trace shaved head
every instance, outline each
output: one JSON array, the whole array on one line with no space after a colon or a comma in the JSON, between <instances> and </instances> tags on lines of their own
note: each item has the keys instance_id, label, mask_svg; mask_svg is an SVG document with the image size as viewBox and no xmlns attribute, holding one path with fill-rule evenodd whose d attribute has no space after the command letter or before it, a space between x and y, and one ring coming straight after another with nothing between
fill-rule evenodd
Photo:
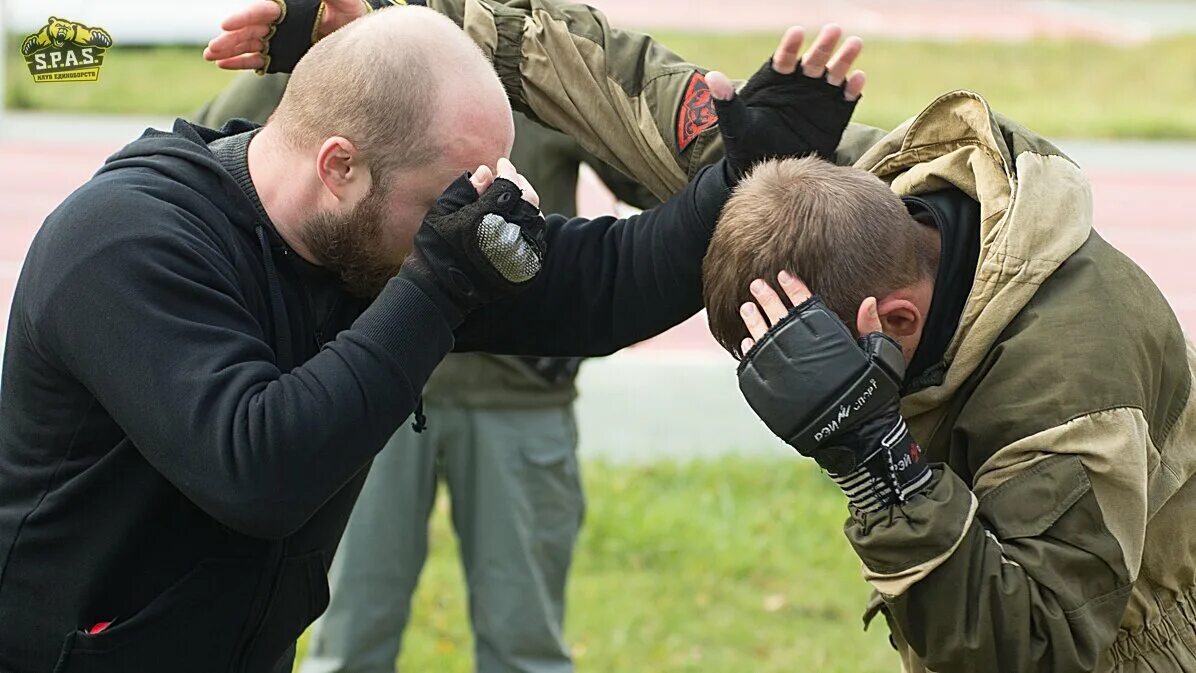
<instances>
[{"instance_id":1,"label":"shaved head","mask_svg":"<svg viewBox=\"0 0 1196 673\"><path fill-rule=\"evenodd\" d=\"M317 42L296 66L278 108L269 121L295 149L309 149L336 135L348 139L357 147L377 179L397 168L408 169L427 165L448 154L468 153L477 144L471 136L510 124L510 109L501 82L480 49L449 18L423 7L395 7L371 13Z\"/></svg>"},{"instance_id":2,"label":"shaved head","mask_svg":"<svg viewBox=\"0 0 1196 673\"><path fill-rule=\"evenodd\" d=\"M455 178L480 166L493 166L510 152L514 131L510 107L501 81L479 48L449 19L427 8L404 6L375 11L343 27L314 45L296 66L278 108L250 146L251 172L258 166L268 193L262 199L283 236L306 258L339 274L347 288L366 297L374 294L398 270L429 207Z\"/></svg>"}]
</instances>

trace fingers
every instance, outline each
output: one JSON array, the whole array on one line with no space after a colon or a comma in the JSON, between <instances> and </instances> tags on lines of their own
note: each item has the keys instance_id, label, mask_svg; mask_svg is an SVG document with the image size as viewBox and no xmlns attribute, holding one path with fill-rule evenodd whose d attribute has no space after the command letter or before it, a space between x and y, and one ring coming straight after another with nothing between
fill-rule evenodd
<instances>
[{"instance_id":1,"label":"fingers","mask_svg":"<svg viewBox=\"0 0 1196 673\"><path fill-rule=\"evenodd\" d=\"M506 157L499 159L497 163L497 177L513 181L518 174L517 170L514 166Z\"/></svg>"},{"instance_id":2,"label":"fingers","mask_svg":"<svg viewBox=\"0 0 1196 673\"><path fill-rule=\"evenodd\" d=\"M349 13L362 11L362 4L360 0L324 0L324 2L330 9L334 9L340 12Z\"/></svg>"},{"instance_id":3,"label":"fingers","mask_svg":"<svg viewBox=\"0 0 1196 673\"><path fill-rule=\"evenodd\" d=\"M737 97L732 83L723 73L716 71L710 71L705 77L707 84L710 88L716 113L718 117L720 133L725 139L738 136L742 130L745 106L741 98Z\"/></svg>"},{"instance_id":4,"label":"fingers","mask_svg":"<svg viewBox=\"0 0 1196 673\"><path fill-rule=\"evenodd\" d=\"M772 66L774 71L780 74L790 74L795 71L801 46L804 39L804 29L799 26L791 26L784 33L772 57Z\"/></svg>"},{"instance_id":5,"label":"fingers","mask_svg":"<svg viewBox=\"0 0 1196 673\"><path fill-rule=\"evenodd\" d=\"M212 59L219 68L229 70L256 70L265 67L265 59L263 55L259 53L252 53L218 60Z\"/></svg>"},{"instance_id":6,"label":"fingers","mask_svg":"<svg viewBox=\"0 0 1196 673\"><path fill-rule=\"evenodd\" d=\"M778 275L778 280L782 289L795 307L804 302L813 295L802 280L783 270Z\"/></svg>"},{"instance_id":7,"label":"fingers","mask_svg":"<svg viewBox=\"0 0 1196 673\"><path fill-rule=\"evenodd\" d=\"M208 42L208 48L221 57L236 55L246 52L234 50L240 45L247 42L256 41L260 43L269 33L270 25L256 24L232 30L226 30ZM261 51L260 46L252 51Z\"/></svg>"},{"instance_id":8,"label":"fingers","mask_svg":"<svg viewBox=\"0 0 1196 673\"><path fill-rule=\"evenodd\" d=\"M835 47L841 37L842 31L840 27L834 24L828 24L822 28L811 47L806 51L801 60L802 72L806 77L821 77L825 71L826 64L831 57Z\"/></svg>"},{"instance_id":9,"label":"fingers","mask_svg":"<svg viewBox=\"0 0 1196 673\"><path fill-rule=\"evenodd\" d=\"M498 171L497 176L511 181L517 185L521 190L523 200L537 207L539 206L539 198L537 193L527 180L522 175L518 174L517 170L511 162L506 158L499 158L497 165Z\"/></svg>"},{"instance_id":10,"label":"fingers","mask_svg":"<svg viewBox=\"0 0 1196 673\"><path fill-rule=\"evenodd\" d=\"M754 341L762 338L771 325L775 325L785 317L790 310L769 284L760 279L755 279L748 288L756 301L744 303L740 308L740 314L752 338L745 339L741 346L741 354L752 348ZM777 277L783 290L793 306L801 304L812 296L808 288L802 280L785 271L781 271Z\"/></svg>"},{"instance_id":11,"label":"fingers","mask_svg":"<svg viewBox=\"0 0 1196 673\"><path fill-rule=\"evenodd\" d=\"M864 72L857 70L850 75L844 88L844 98L849 101L854 101L858 100L862 93L866 79Z\"/></svg>"},{"instance_id":12,"label":"fingers","mask_svg":"<svg viewBox=\"0 0 1196 673\"><path fill-rule=\"evenodd\" d=\"M857 333L862 336L875 332L883 332L882 325L878 313L876 297L868 297L862 302L857 315Z\"/></svg>"},{"instance_id":13,"label":"fingers","mask_svg":"<svg viewBox=\"0 0 1196 673\"><path fill-rule=\"evenodd\" d=\"M705 80L714 98L724 101L727 101L734 97L735 93L734 86L724 73L717 71L710 71L705 75Z\"/></svg>"},{"instance_id":14,"label":"fingers","mask_svg":"<svg viewBox=\"0 0 1196 673\"><path fill-rule=\"evenodd\" d=\"M479 195L483 193L493 182L495 177L493 171L487 166L481 164L473 173L470 177L470 181L473 185Z\"/></svg>"},{"instance_id":15,"label":"fingers","mask_svg":"<svg viewBox=\"0 0 1196 673\"><path fill-rule=\"evenodd\" d=\"M764 336L769 326L765 321L755 303L751 302L747 302L740 307L740 315L752 338L758 340Z\"/></svg>"},{"instance_id":16,"label":"fingers","mask_svg":"<svg viewBox=\"0 0 1196 673\"><path fill-rule=\"evenodd\" d=\"M209 46L204 52L205 59L210 61L217 60L223 60L243 55L259 54L264 52L265 48L265 44L263 40L259 38L252 38L246 41L220 47Z\"/></svg>"},{"instance_id":17,"label":"fingers","mask_svg":"<svg viewBox=\"0 0 1196 673\"><path fill-rule=\"evenodd\" d=\"M532 205L538 208L540 200L538 194L528 180L518 173L513 181L521 189L522 195L522 199Z\"/></svg>"},{"instance_id":18,"label":"fingers","mask_svg":"<svg viewBox=\"0 0 1196 673\"><path fill-rule=\"evenodd\" d=\"M221 23L220 28L225 31L232 31L252 25L268 26L279 18L281 9L280 5L270 0L261 0L229 16Z\"/></svg>"},{"instance_id":19,"label":"fingers","mask_svg":"<svg viewBox=\"0 0 1196 673\"><path fill-rule=\"evenodd\" d=\"M754 340L750 338L745 338L741 343L740 349L740 353L744 354L748 353L755 344Z\"/></svg>"},{"instance_id":20,"label":"fingers","mask_svg":"<svg viewBox=\"0 0 1196 673\"><path fill-rule=\"evenodd\" d=\"M750 291L762 308L770 324L776 324L787 315L788 309L771 286L761 279L755 279L750 285Z\"/></svg>"},{"instance_id":21,"label":"fingers","mask_svg":"<svg viewBox=\"0 0 1196 673\"><path fill-rule=\"evenodd\" d=\"M836 87L842 84L862 50L863 42L858 36L848 37L827 63L826 81Z\"/></svg>"}]
</instances>

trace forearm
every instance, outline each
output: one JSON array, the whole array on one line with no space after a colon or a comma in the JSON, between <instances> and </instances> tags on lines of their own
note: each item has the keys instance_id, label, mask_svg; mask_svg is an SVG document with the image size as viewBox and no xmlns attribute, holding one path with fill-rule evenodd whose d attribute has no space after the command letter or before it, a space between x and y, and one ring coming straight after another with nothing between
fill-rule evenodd
<instances>
[{"instance_id":1,"label":"forearm","mask_svg":"<svg viewBox=\"0 0 1196 673\"><path fill-rule=\"evenodd\" d=\"M548 252L543 270L531 289L515 298L478 310L457 332L457 349L533 355L603 355L653 336L686 319L702 308L701 265L715 224L729 191L721 163L702 171L687 189L658 207L625 219L606 217L591 220L550 218L548 229Z\"/></svg>"},{"instance_id":2,"label":"forearm","mask_svg":"<svg viewBox=\"0 0 1196 673\"><path fill-rule=\"evenodd\" d=\"M865 576L884 597L888 611L904 639L931 670L1089 672L1113 640L1131 587L1119 563L1120 550L1108 535L1086 530L1096 500L1076 479L1071 493L1054 493L1061 511L1055 519L1036 518L1033 524L1017 520L1007 503L985 499L983 506L961 480L950 471L942 471L928 492L905 505L870 514L854 513L845 530L864 563ZM1078 465L1050 465L1055 485L1072 478ZM1028 492L1009 494L1024 502L1037 502ZM1003 515L994 523L985 520L984 513L996 510Z\"/></svg>"},{"instance_id":3,"label":"forearm","mask_svg":"<svg viewBox=\"0 0 1196 673\"><path fill-rule=\"evenodd\" d=\"M42 327L56 344L66 367L88 388L153 467L208 514L235 530L258 537L282 537L302 525L322 504L363 468L412 409L426 379L452 344L451 330L438 308L412 285L395 279L355 324L306 362L281 371L273 348L260 337L259 323L228 294L213 288L223 276L188 268L195 259L179 256L160 266L150 251L138 250L143 259L131 264L123 253L107 267L69 281L72 298L61 303L88 309L54 314Z\"/></svg>"},{"instance_id":4,"label":"forearm","mask_svg":"<svg viewBox=\"0 0 1196 673\"><path fill-rule=\"evenodd\" d=\"M611 28L602 13L584 5L535 0L429 0L428 6L455 19L492 60L514 106L537 120L569 135L600 159L637 180L662 199L680 190L699 168L714 159L698 160L701 149L717 130L700 142L691 134L678 143L677 113L691 79L702 71L643 34ZM712 118L702 130L711 129Z\"/></svg>"}]
</instances>

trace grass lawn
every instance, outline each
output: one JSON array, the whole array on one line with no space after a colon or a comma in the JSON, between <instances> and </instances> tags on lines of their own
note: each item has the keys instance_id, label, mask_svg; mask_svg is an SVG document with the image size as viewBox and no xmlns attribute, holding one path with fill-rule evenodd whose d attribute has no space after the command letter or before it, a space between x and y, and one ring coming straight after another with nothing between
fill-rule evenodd
<instances>
[{"instance_id":1,"label":"grass lawn","mask_svg":"<svg viewBox=\"0 0 1196 673\"><path fill-rule=\"evenodd\" d=\"M802 670L848 673L892 672L898 665L882 622L863 633L860 618L868 590L859 573L859 564L840 530L847 511L841 493L806 460L782 461L732 459L676 465L618 466L590 463L584 466L589 511L573 569L568 605L567 636L580 671L752 671L758 673ZM442 497L434 513L432 551L423 575L400 662L402 671L472 672L472 646L455 540L449 527L446 501Z\"/></svg>"},{"instance_id":2,"label":"grass lawn","mask_svg":"<svg viewBox=\"0 0 1196 673\"><path fill-rule=\"evenodd\" d=\"M225 86L235 74L220 70L202 59L202 46L175 46L144 48L112 48L105 56L97 83L51 83L35 84L19 51L20 40L9 38L7 55L6 102L9 109L47 110L88 113L184 116L196 110Z\"/></svg>"},{"instance_id":3,"label":"grass lawn","mask_svg":"<svg viewBox=\"0 0 1196 673\"><path fill-rule=\"evenodd\" d=\"M922 108L936 96L953 88L971 88L987 96L996 108L1046 135L1064 137L1196 138L1196 52L1196 36L1184 36L1129 47L1070 41L1012 44L869 40L860 64L870 74L866 95L857 112L856 120L889 129ZM97 84L33 84L16 49L7 50L9 107L111 113L188 114L214 95L231 77L201 60L199 47L174 47L123 49L116 47L109 53ZM746 77L772 52L775 35L704 35L685 33L658 33L657 37L679 53L708 67L723 69L733 76Z\"/></svg>"}]
</instances>

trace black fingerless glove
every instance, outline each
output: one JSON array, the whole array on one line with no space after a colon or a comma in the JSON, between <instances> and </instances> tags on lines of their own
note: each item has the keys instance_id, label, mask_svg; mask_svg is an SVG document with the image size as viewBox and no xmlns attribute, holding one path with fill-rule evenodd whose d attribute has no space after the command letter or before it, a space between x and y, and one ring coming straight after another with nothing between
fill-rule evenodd
<instances>
[{"instance_id":1,"label":"black fingerless glove","mask_svg":"<svg viewBox=\"0 0 1196 673\"><path fill-rule=\"evenodd\" d=\"M816 295L793 309L748 352L738 368L739 386L747 402L772 431L804 455L814 458L842 488L856 509L871 511L905 502L930 482L931 474L899 411L900 387L906 366L899 346L890 338L876 331L856 341L843 323Z\"/></svg>"},{"instance_id":2,"label":"black fingerless glove","mask_svg":"<svg viewBox=\"0 0 1196 673\"><path fill-rule=\"evenodd\" d=\"M301 58L317 40L317 33L324 9L323 3L318 0L273 0L281 9L280 17L264 40L264 50L265 62L263 68L257 71L260 74L281 72L290 73ZM360 0L371 11L395 5L425 5L427 0Z\"/></svg>"},{"instance_id":3,"label":"black fingerless glove","mask_svg":"<svg viewBox=\"0 0 1196 673\"><path fill-rule=\"evenodd\" d=\"M413 251L403 264L399 274L418 286L456 322L478 307L517 292L532 282L541 269L545 250L543 217L537 208L522 199L520 187L500 177L479 197L467 174L463 175L451 184L429 211L415 236Z\"/></svg>"},{"instance_id":4,"label":"black fingerless glove","mask_svg":"<svg viewBox=\"0 0 1196 673\"><path fill-rule=\"evenodd\" d=\"M831 85L822 77L808 77L801 73L800 64L793 74L780 74L775 71L770 60L753 75L742 89L730 101L714 100L729 169L733 180L738 180L757 163L771 158L798 157L814 154L833 163L838 145L854 111L857 101L846 101L844 86Z\"/></svg>"}]
</instances>

